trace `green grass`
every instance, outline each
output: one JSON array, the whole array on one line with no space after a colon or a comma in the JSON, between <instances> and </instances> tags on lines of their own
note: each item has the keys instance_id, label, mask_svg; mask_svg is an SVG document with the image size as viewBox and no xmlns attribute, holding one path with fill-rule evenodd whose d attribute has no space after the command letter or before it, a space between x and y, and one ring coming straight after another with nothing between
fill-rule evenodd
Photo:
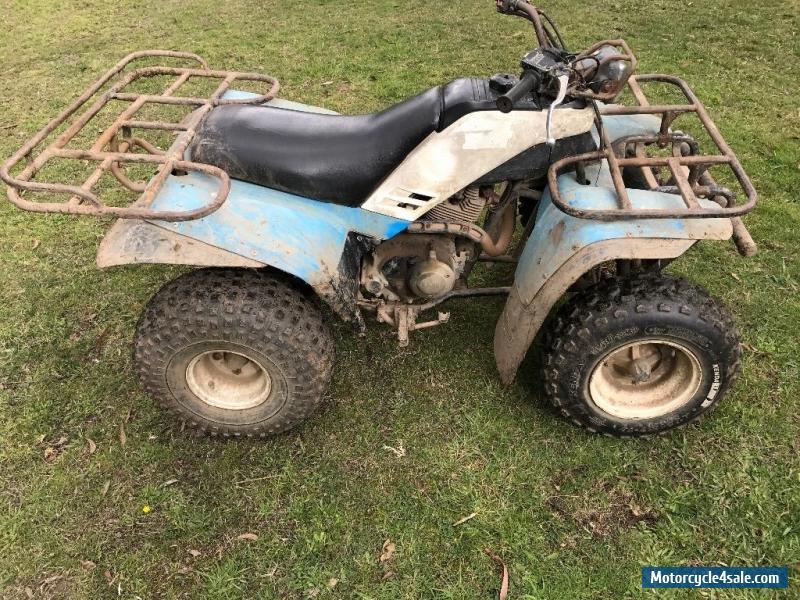
<instances>
[{"instance_id":1,"label":"green grass","mask_svg":"<svg viewBox=\"0 0 800 600\"><path fill-rule=\"evenodd\" d=\"M764 200L747 222L762 249L754 260L738 259L729 243L698 246L673 268L708 287L732 306L747 345L742 376L736 390L709 420L656 439L620 441L588 434L560 420L540 399L532 362L527 362L520 382L506 391L495 376L491 341L502 303L491 299L453 305L450 325L415 334L410 349L399 350L388 332L374 325L363 340L337 325L338 365L326 408L298 432L262 442L225 442L193 438L140 393L132 373L130 341L137 317L149 297L178 270L143 266L97 272L92 259L108 223L23 213L2 202L0 210L0 596L55 598L493 598L500 578L483 549L490 548L509 564L512 599L681 598L690 595L640 591L639 568L651 564L796 565L800 559L800 254L800 169L798 4L794 0L677 2L619 0L582 4L553 0L546 5L576 48L601 37L626 36L641 60L641 70L680 73L696 88L753 178ZM197 51L217 67L267 71L283 80L283 96L348 112L370 111L452 78L511 70L532 39L525 24L495 15L488 0L452 2L238 0L229 2L0 0L0 157L6 157L109 65L133 49L156 47ZM799 597L797 570L790 592L691 592L705 598ZM386 539L397 545L391 561L378 562ZM452 523L474 512L478 516L455 528ZM237 539L243 533L257 533L258 540ZM403 445L405 457L386 449Z\"/></svg>"}]
</instances>

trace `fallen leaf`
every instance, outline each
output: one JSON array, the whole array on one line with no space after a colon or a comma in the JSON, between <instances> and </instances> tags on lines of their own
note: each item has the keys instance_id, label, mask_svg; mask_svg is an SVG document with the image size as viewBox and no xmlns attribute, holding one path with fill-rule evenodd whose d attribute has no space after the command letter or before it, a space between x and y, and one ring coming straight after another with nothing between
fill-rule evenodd
<instances>
[{"instance_id":1,"label":"fallen leaf","mask_svg":"<svg viewBox=\"0 0 800 600\"><path fill-rule=\"evenodd\" d=\"M381 578L382 581L385 581L393 577L396 574L392 571L387 571Z\"/></svg>"},{"instance_id":2,"label":"fallen leaf","mask_svg":"<svg viewBox=\"0 0 800 600\"><path fill-rule=\"evenodd\" d=\"M39 239L34 239L31 248L33 250L35 250L40 246L41 242Z\"/></svg>"},{"instance_id":3,"label":"fallen leaf","mask_svg":"<svg viewBox=\"0 0 800 600\"><path fill-rule=\"evenodd\" d=\"M392 559L396 549L396 544L389 539L387 539L383 544L382 548L382 552L379 558L379 563L384 563L388 562Z\"/></svg>"},{"instance_id":4,"label":"fallen leaf","mask_svg":"<svg viewBox=\"0 0 800 600\"><path fill-rule=\"evenodd\" d=\"M201 555L201 552L197 550L193 549L189 549L187 552L193 557L197 557Z\"/></svg>"},{"instance_id":5,"label":"fallen leaf","mask_svg":"<svg viewBox=\"0 0 800 600\"><path fill-rule=\"evenodd\" d=\"M167 487L172 485L178 482L180 480L176 479L169 479L162 484L163 487Z\"/></svg>"},{"instance_id":6,"label":"fallen leaf","mask_svg":"<svg viewBox=\"0 0 800 600\"><path fill-rule=\"evenodd\" d=\"M454 522L452 526L455 527L465 523L470 520L476 517L478 513L474 512L469 515L458 520L458 521Z\"/></svg>"},{"instance_id":7,"label":"fallen leaf","mask_svg":"<svg viewBox=\"0 0 800 600\"><path fill-rule=\"evenodd\" d=\"M44 451L43 455L46 462L51 462L57 458L58 454L55 448L48 446Z\"/></svg>"},{"instance_id":8,"label":"fallen leaf","mask_svg":"<svg viewBox=\"0 0 800 600\"><path fill-rule=\"evenodd\" d=\"M96 363L100 362L98 357L100 356L105 345L107 339L111 331L111 327L106 327L95 340L93 346L87 354L89 359Z\"/></svg>"},{"instance_id":9,"label":"fallen leaf","mask_svg":"<svg viewBox=\"0 0 800 600\"><path fill-rule=\"evenodd\" d=\"M396 447L385 445L384 444L383 449L392 452L396 457L401 458L406 456L406 451L401 441L401 443Z\"/></svg>"},{"instance_id":10,"label":"fallen leaf","mask_svg":"<svg viewBox=\"0 0 800 600\"><path fill-rule=\"evenodd\" d=\"M84 570L90 571L96 568L96 563L90 560L81 560L81 565Z\"/></svg>"},{"instance_id":11,"label":"fallen leaf","mask_svg":"<svg viewBox=\"0 0 800 600\"><path fill-rule=\"evenodd\" d=\"M25 587L24 590L24 592L29 600L34 598L34 594L31 588L29 587Z\"/></svg>"},{"instance_id":12,"label":"fallen leaf","mask_svg":"<svg viewBox=\"0 0 800 600\"><path fill-rule=\"evenodd\" d=\"M730 273L733 279L740 283L742 283L742 280L736 273L732 272Z\"/></svg>"},{"instance_id":13,"label":"fallen leaf","mask_svg":"<svg viewBox=\"0 0 800 600\"><path fill-rule=\"evenodd\" d=\"M320 85L327 86L331 85L335 82L331 80L329 81L322 82L322 84Z\"/></svg>"},{"instance_id":14,"label":"fallen leaf","mask_svg":"<svg viewBox=\"0 0 800 600\"><path fill-rule=\"evenodd\" d=\"M329 589L331 589L335 588L338 584L339 583L339 579L333 577L328 580L327 585Z\"/></svg>"},{"instance_id":15,"label":"fallen leaf","mask_svg":"<svg viewBox=\"0 0 800 600\"><path fill-rule=\"evenodd\" d=\"M109 586L113 583L114 577L110 571L106 570L104 573L104 576Z\"/></svg>"},{"instance_id":16,"label":"fallen leaf","mask_svg":"<svg viewBox=\"0 0 800 600\"><path fill-rule=\"evenodd\" d=\"M237 540L255 541L259 539L258 535L253 533L244 533L236 537Z\"/></svg>"},{"instance_id":17,"label":"fallen leaf","mask_svg":"<svg viewBox=\"0 0 800 600\"><path fill-rule=\"evenodd\" d=\"M91 455L95 453L97 448L97 446L95 442L91 439L87 438L88 450L89 455Z\"/></svg>"},{"instance_id":18,"label":"fallen leaf","mask_svg":"<svg viewBox=\"0 0 800 600\"><path fill-rule=\"evenodd\" d=\"M747 343L742 343L741 345L743 349L754 354L760 355L762 356L766 356L769 354Z\"/></svg>"},{"instance_id":19,"label":"fallen leaf","mask_svg":"<svg viewBox=\"0 0 800 600\"><path fill-rule=\"evenodd\" d=\"M119 438L120 442L123 447L125 446L127 442L127 438L124 426L124 423L120 425L120 427Z\"/></svg>"},{"instance_id":20,"label":"fallen leaf","mask_svg":"<svg viewBox=\"0 0 800 600\"><path fill-rule=\"evenodd\" d=\"M101 495L104 496L108 493L111 484L111 480L107 480L104 484L102 489L101 490Z\"/></svg>"},{"instance_id":21,"label":"fallen leaf","mask_svg":"<svg viewBox=\"0 0 800 600\"><path fill-rule=\"evenodd\" d=\"M488 557L498 565L502 570L502 574L501 585L498 600L506 600L508 596L509 578L508 568L502 559L488 548L487 547L484 551Z\"/></svg>"}]
</instances>

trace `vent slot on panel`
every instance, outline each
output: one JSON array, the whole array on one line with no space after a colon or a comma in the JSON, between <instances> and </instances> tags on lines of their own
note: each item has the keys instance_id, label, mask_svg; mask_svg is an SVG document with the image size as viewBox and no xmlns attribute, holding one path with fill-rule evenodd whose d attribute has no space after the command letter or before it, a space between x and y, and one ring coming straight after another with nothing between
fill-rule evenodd
<instances>
[{"instance_id":1,"label":"vent slot on panel","mask_svg":"<svg viewBox=\"0 0 800 600\"><path fill-rule=\"evenodd\" d=\"M435 197L431 194L418 190L409 190L401 188L397 188L382 198L381 204L390 207L408 212L408 218L415 218L429 209Z\"/></svg>"}]
</instances>

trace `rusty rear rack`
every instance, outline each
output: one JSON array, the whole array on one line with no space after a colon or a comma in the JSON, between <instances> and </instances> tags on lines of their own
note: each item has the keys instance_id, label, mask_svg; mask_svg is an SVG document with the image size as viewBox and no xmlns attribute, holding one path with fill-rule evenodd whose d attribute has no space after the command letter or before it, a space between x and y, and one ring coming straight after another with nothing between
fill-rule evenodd
<instances>
[{"instance_id":1,"label":"rusty rear rack","mask_svg":"<svg viewBox=\"0 0 800 600\"><path fill-rule=\"evenodd\" d=\"M184 160L184 152L192 140L199 124L214 106L233 104L261 104L275 97L279 89L277 80L267 75L210 69L205 60L192 53L152 50L130 53L87 89L74 102L42 129L0 167L0 177L8 186L8 199L19 208L33 212L181 221L197 219L212 213L224 203L229 193L230 183L227 173L216 167ZM204 173L217 179L219 183L216 195L205 205L189 211L161 211L148 208L172 171ZM36 181L35 176L53 159L86 161L97 166L80 186ZM86 149L66 147L82 132L90 131L94 119L111 101L121 101L128 104ZM108 205L93 191L105 173L111 173L118 183L140 196L126 206ZM149 105L166 105L181 106L191 110L180 122L136 120L137 112ZM220 81L209 97L177 96L179 89L194 78ZM268 86L266 93L245 99L227 99L223 97L235 82L252 82ZM160 94L134 93L127 87L139 80L165 76L172 80ZM152 57L179 59L195 64L191 67L147 66L125 72L126 67L137 60ZM134 130L169 132L178 136L168 150L161 149L152 143L133 134ZM158 169L147 183L134 181L125 173L124 166L149 163ZM26 197L26 192L42 192L66 198L63 202L37 201ZM43 143L68 122L68 127L48 144ZM11 173L23 160L27 163L17 175Z\"/></svg>"},{"instance_id":2,"label":"rusty rear rack","mask_svg":"<svg viewBox=\"0 0 800 600\"><path fill-rule=\"evenodd\" d=\"M599 106L596 124L600 140L600 150L562 159L554 163L549 170L548 179L553 203L563 212L578 218L605 220L676 218L713 218L728 217L734 219L734 227L743 230L739 217L754 209L757 202L757 193L734 152L725 141L703 105L687 84L677 77L662 75L631 76L629 87L637 106L611 105ZM608 164L617 202L617 208L592 209L572 206L564 200L558 185L558 174L570 168L575 169L580 179L585 163L603 160ZM675 210L632 207L623 178L622 170L627 167L640 169L650 190L674 193L681 197L685 206ZM612 142L602 122L603 116L654 114L661 117L660 132L652 135L635 135ZM683 114L694 114L719 151L714 154L701 154L699 146L693 138L681 132L672 130L673 122ZM677 87L686 99L686 104L655 105L650 103L639 83L661 83ZM735 192L716 184L708 172L709 168L719 165L730 167L747 200L738 205ZM664 156L649 156L646 148L654 146L672 151ZM699 198L713 200L717 206L701 205ZM659 180L655 173L665 168L668 176Z\"/></svg>"}]
</instances>

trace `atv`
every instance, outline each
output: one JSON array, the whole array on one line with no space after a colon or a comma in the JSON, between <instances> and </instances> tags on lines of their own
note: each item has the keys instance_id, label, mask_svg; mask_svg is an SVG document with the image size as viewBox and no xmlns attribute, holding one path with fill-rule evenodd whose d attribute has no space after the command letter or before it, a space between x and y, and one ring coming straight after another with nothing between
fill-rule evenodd
<instances>
[{"instance_id":1,"label":"atv","mask_svg":"<svg viewBox=\"0 0 800 600\"><path fill-rule=\"evenodd\" d=\"M287 431L317 409L331 379L335 345L325 319L332 312L365 333L365 315L391 327L403 347L413 332L446 323L447 312L423 316L450 299L494 295L507 298L495 329L494 352L500 379L510 385L534 341L541 352L541 378L546 396L565 417L591 431L620 436L656 434L690 422L715 407L731 389L739 369L741 342L728 309L697 285L663 272L664 267L702 240L733 240L741 255L752 255L756 248L740 217L755 208L757 195L741 164L688 84L673 76L636 74L637 58L623 39L603 40L580 52L569 51L550 17L525 0L496 0L498 12L531 21L537 46L522 57L519 74L456 79L373 114L348 116L278 98L279 82L268 75L215 70L194 53L143 50L125 57L3 164L0 173L12 203L28 211L117 218L100 245L96 262L101 269L124 264L175 264L199 267L166 284L149 302L136 329L133 358L144 390L200 431L227 436L261 436ZM469 277L477 263L511 264L514 276L502 287L473 287ZM66 163L55 182L46 176L53 162Z\"/></svg>"}]
</instances>

